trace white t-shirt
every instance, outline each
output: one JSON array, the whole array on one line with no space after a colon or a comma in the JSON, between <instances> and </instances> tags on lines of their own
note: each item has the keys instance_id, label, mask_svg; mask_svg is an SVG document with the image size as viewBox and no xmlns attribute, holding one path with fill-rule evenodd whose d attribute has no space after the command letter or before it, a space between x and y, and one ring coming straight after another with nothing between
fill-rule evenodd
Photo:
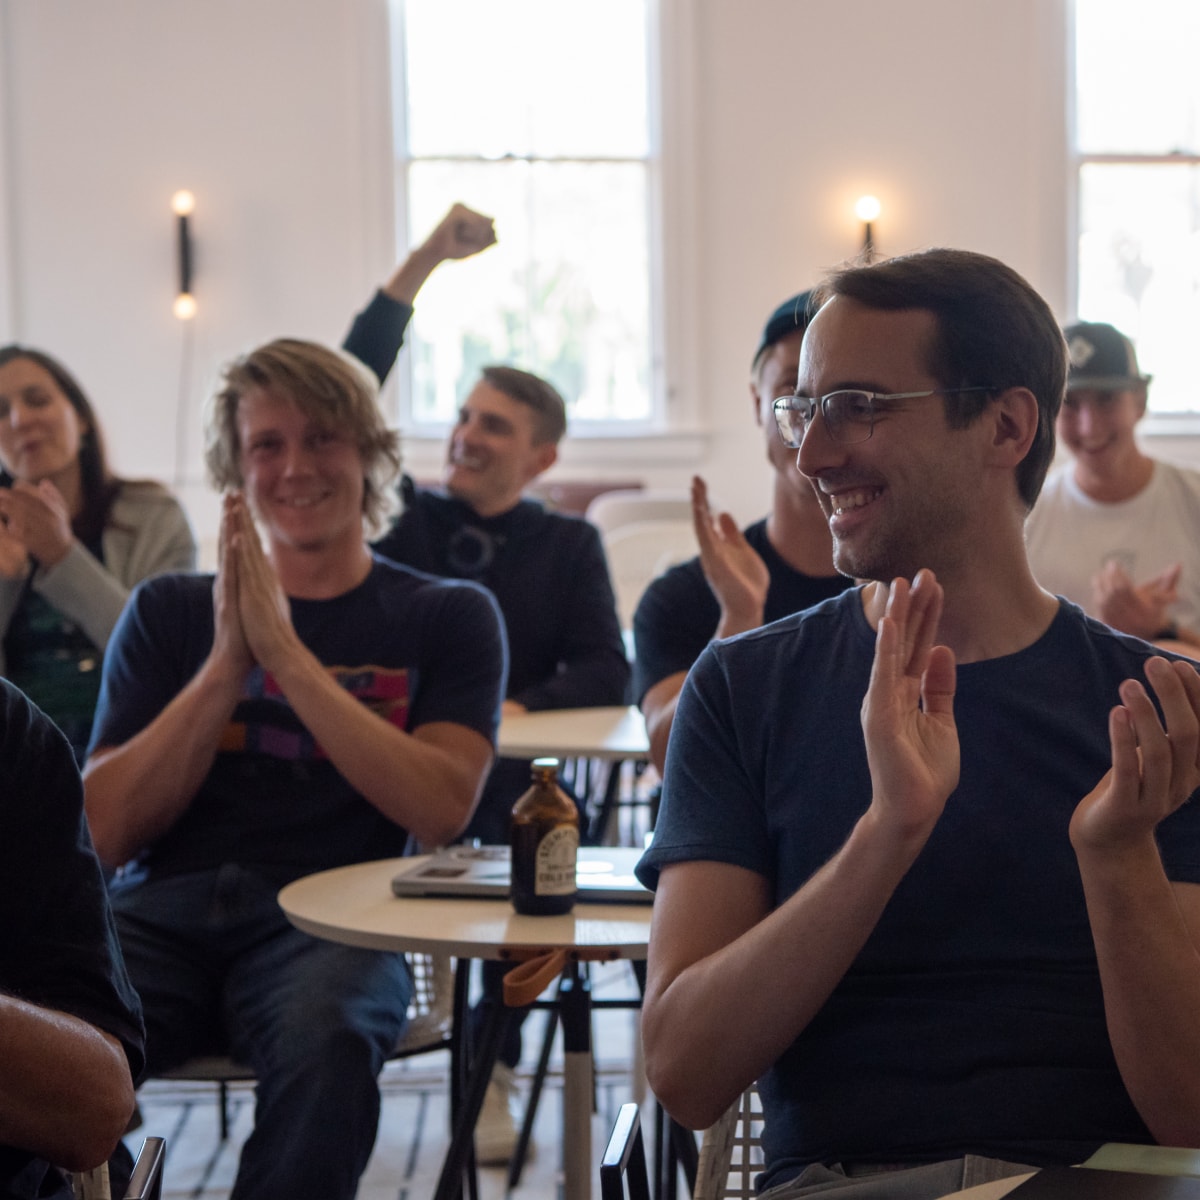
<instances>
[{"instance_id":1,"label":"white t-shirt","mask_svg":"<svg viewBox=\"0 0 1200 1200\"><path fill-rule=\"evenodd\" d=\"M1106 562L1116 561L1137 584L1177 562L1182 563L1178 603L1170 610L1173 619L1190 628L1200 628L1200 473L1156 460L1150 483L1132 499L1116 503L1103 503L1085 496L1074 480L1074 465L1069 463L1052 472L1026 525L1027 554L1040 585L1073 601L1095 616L1091 580Z\"/></svg>"}]
</instances>

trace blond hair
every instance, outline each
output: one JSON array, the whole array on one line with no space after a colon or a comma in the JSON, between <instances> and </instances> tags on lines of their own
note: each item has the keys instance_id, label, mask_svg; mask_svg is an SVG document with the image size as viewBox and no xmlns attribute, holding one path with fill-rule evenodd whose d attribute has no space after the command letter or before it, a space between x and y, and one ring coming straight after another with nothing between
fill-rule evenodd
<instances>
[{"instance_id":1,"label":"blond hair","mask_svg":"<svg viewBox=\"0 0 1200 1200\"><path fill-rule=\"evenodd\" d=\"M213 398L206 428L205 459L210 479L218 490L243 487L237 424L238 404L251 388L273 388L293 402L306 417L339 433L350 432L362 459L364 475L363 513L369 534L381 531L397 504L393 485L400 471L399 433L386 427L378 406L378 385L373 374L353 357L315 343L298 339L276 339L229 363L223 371L220 389Z\"/></svg>"}]
</instances>

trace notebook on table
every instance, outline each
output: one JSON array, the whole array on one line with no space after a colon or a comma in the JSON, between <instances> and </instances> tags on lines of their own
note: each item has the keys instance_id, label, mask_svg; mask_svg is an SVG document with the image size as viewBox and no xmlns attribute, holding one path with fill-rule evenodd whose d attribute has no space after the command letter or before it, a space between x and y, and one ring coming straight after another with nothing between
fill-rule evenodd
<instances>
[{"instance_id":1,"label":"notebook on table","mask_svg":"<svg viewBox=\"0 0 1200 1200\"><path fill-rule=\"evenodd\" d=\"M398 896L508 898L510 882L510 855L508 846L450 846L401 868L393 877L392 890ZM579 902L622 903L651 903L654 895L638 882L632 871L643 853L636 848L613 847L582 847L578 850L576 876Z\"/></svg>"}]
</instances>

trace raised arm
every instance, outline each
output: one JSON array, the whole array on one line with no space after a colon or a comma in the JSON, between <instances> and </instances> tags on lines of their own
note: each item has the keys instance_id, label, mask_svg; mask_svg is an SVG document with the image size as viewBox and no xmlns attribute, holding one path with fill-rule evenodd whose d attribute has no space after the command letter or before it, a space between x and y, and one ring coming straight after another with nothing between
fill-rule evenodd
<instances>
[{"instance_id":1,"label":"raised arm","mask_svg":"<svg viewBox=\"0 0 1200 1200\"><path fill-rule=\"evenodd\" d=\"M925 844L958 778L958 740L953 718L954 666L950 650L932 644L941 608L941 590L928 572L921 572L911 592L905 581L895 581L878 633L875 659L862 717L873 791L869 806L837 853L784 903L772 911L768 879L741 867L697 860L663 867L656 896L643 1022L648 1080L674 1117L694 1128L706 1127L787 1048L816 1015L861 950L894 891ZM702 722L711 710L685 693L680 720Z\"/></svg>"},{"instance_id":2,"label":"raised arm","mask_svg":"<svg viewBox=\"0 0 1200 1200\"><path fill-rule=\"evenodd\" d=\"M493 218L481 214L460 203L455 203L425 240L411 251L384 285L382 291L392 299L411 306L421 288L436 268L444 262L471 257L497 242Z\"/></svg>"},{"instance_id":3,"label":"raised arm","mask_svg":"<svg viewBox=\"0 0 1200 1200\"><path fill-rule=\"evenodd\" d=\"M409 831L424 845L443 845L457 837L469 821L494 754L491 742L479 732L448 720L421 724L411 734L389 723L344 689L300 639L291 622L288 601L258 539L248 508L239 496L231 501L231 552L236 565L240 623L253 658L274 678L302 723L353 788L391 820ZM502 680L498 670L495 682L498 703Z\"/></svg>"},{"instance_id":4,"label":"raised arm","mask_svg":"<svg viewBox=\"0 0 1200 1200\"><path fill-rule=\"evenodd\" d=\"M693 524L700 552L700 563L709 587L719 605L719 617L711 638L724 638L762 626L770 578L767 566L746 539L729 513L711 511L705 480L698 476L692 479L691 492ZM667 746L678 700L687 672L679 670L659 680L646 691L641 704L648 731L651 759L661 774L665 767Z\"/></svg>"},{"instance_id":5,"label":"raised arm","mask_svg":"<svg viewBox=\"0 0 1200 1200\"><path fill-rule=\"evenodd\" d=\"M470 257L496 243L493 219L456 202L426 240L412 250L396 269L365 309L357 316L343 342L343 349L352 354L374 371L381 384L389 373L403 342L403 337L417 294L433 272L443 262Z\"/></svg>"},{"instance_id":6,"label":"raised arm","mask_svg":"<svg viewBox=\"0 0 1200 1200\"><path fill-rule=\"evenodd\" d=\"M1160 703L1165 721L1161 721L1144 686L1136 680L1125 680L1109 722L1113 767L1076 809L1069 832L1078 861L1100 970L1108 1030L1122 1078L1138 1111L1158 1143L1200 1148L1200 885L1168 881L1155 834L1160 823L1188 800L1200 782L1200 677L1191 665L1153 657L1146 664L1146 676Z\"/></svg>"}]
</instances>

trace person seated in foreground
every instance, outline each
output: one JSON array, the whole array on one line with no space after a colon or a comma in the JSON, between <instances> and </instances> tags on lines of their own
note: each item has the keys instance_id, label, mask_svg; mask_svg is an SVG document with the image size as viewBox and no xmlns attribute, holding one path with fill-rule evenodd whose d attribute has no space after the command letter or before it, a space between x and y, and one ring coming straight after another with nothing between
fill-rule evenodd
<instances>
[{"instance_id":1,"label":"person seated in foreground","mask_svg":"<svg viewBox=\"0 0 1200 1200\"><path fill-rule=\"evenodd\" d=\"M1078 323L1065 329L1070 362L1066 397L1057 422L1057 433L1074 460L1053 471L1025 527L1030 560L1039 582L1115 628L1196 658L1200 652L1200 472L1153 459L1142 451L1136 439L1137 426L1146 411L1150 375L1140 374L1133 343L1110 324Z\"/></svg>"},{"instance_id":2,"label":"person seated in foreground","mask_svg":"<svg viewBox=\"0 0 1200 1200\"><path fill-rule=\"evenodd\" d=\"M0 1198L44 1197L69 1200L71 1187L56 1168L86 1171L106 1161L127 1126L134 1107L133 1081L143 1069L144 1039L139 1002L125 971L101 873L84 820L82 788L72 751L63 734L11 684L0 679L0 910L4 931L0 951Z\"/></svg>"},{"instance_id":3,"label":"person seated in foreground","mask_svg":"<svg viewBox=\"0 0 1200 1200\"><path fill-rule=\"evenodd\" d=\"M775 401L780 426L827 514L837 568L866 585L704 652L684 686L670 742L659 822L638 876L657 890L643 1021L648 1082L672 1115L693 1129L708 1126L755 1079L765 1109L763 1189L775 1200L846 1190L848 1197L930 1197L1039 1166L1079 1162L1108 1140L1200 1147L1200 809L1190 798L1200 779L1200 678L1192 665L1105 626L1038 586L1026 557L1022 527L1054 454L1054 424L1066 380L1066 346L1049 307L1019 275L996 260L964 251L933 250L833 274L803 342L796 391Z\"/></svg>"},{"instance_id":4,"label":"person seated in foreground","mask_svg":"<svg viewBox=\"0 0 1200 1200\"><path fill-rule=\"evenodd\" d=\"M406 475L401 483L401 515L373 548L392 560L432 574L476 581L494 593L504 620L509 650L509 673L504 713L623 704L630 674L604 550L597 529L584 519L551 511L523 494L529 485L553 466L567 428L566 406L560 393L547 381L511 366L486 366L462 404L447 442L443 488L420 488ZM405 262L354 325L343 346L384 376L397 356L416 293L411 281L428 277L428 261L460 257L454 248L486 245L495 240L490 220L458 204ZM476 1128L476 1157L483 1166L508 1162L517 1143L515 1069L522 1055L521 1022L512 1020ZM488 843L507 843L512 805L530 785L530 762L499 758L489 775L476 813L464 836ZM483 964L485 997L497 1004L507 963Z\"/></svg>"},{"instance_id":5,"label":"person seated in foreground","mask_svg":"<svg viewBox=\"0 0 1200 1200\"><path fill-rule=\"evenodd\" d=\"M753 359L749 389L754 416L766 438L766 455L773 474L771 512L741 532L729 514L711 512L706 483L697 476L692 483L693 518L700 556L671 568L648 585L636 608L633 623L635 649L634 696L645 717L653 762L661 773L676 705L688 670L710 641L741 633L803 609L844 590L853 582L834 570L830 533L811 484L795 471L791 455L778 436L771 406L776 396L792 386L813 298L805 291L781 303L767 320Z\"/></svg>"},{"instance_id":6,"label":"person seated in foreground","mask_svg":"<svg viewBox=\"0 0 1200 1200\"><path fill-rule=\"evenodd\" d=\"M275 899L280 886L314 871L403 853L410 836L431 847L457 838L469 820L491 761L505 674L504 638L494 601L482 588L418 574L371 553L364 537L385 512L398 464L397 437L382 424L374 379L352 358L311 343L284 338L261 347L228 366L209 421L207 462L214 484L225 491L217 575L161 575L135 590L109 645L85 783L88 815L101 860L123 869L112 896L123 950L146 1013L148 1068L154 1074L217 1045L254 1069L257 1079L255 1129L243 1147L234 1198L352 1197L373 1145L379 1112L378 1074L404 1027L412 983L404 957L317 940L291 926Z\"/></svg>"}]
</instances>

